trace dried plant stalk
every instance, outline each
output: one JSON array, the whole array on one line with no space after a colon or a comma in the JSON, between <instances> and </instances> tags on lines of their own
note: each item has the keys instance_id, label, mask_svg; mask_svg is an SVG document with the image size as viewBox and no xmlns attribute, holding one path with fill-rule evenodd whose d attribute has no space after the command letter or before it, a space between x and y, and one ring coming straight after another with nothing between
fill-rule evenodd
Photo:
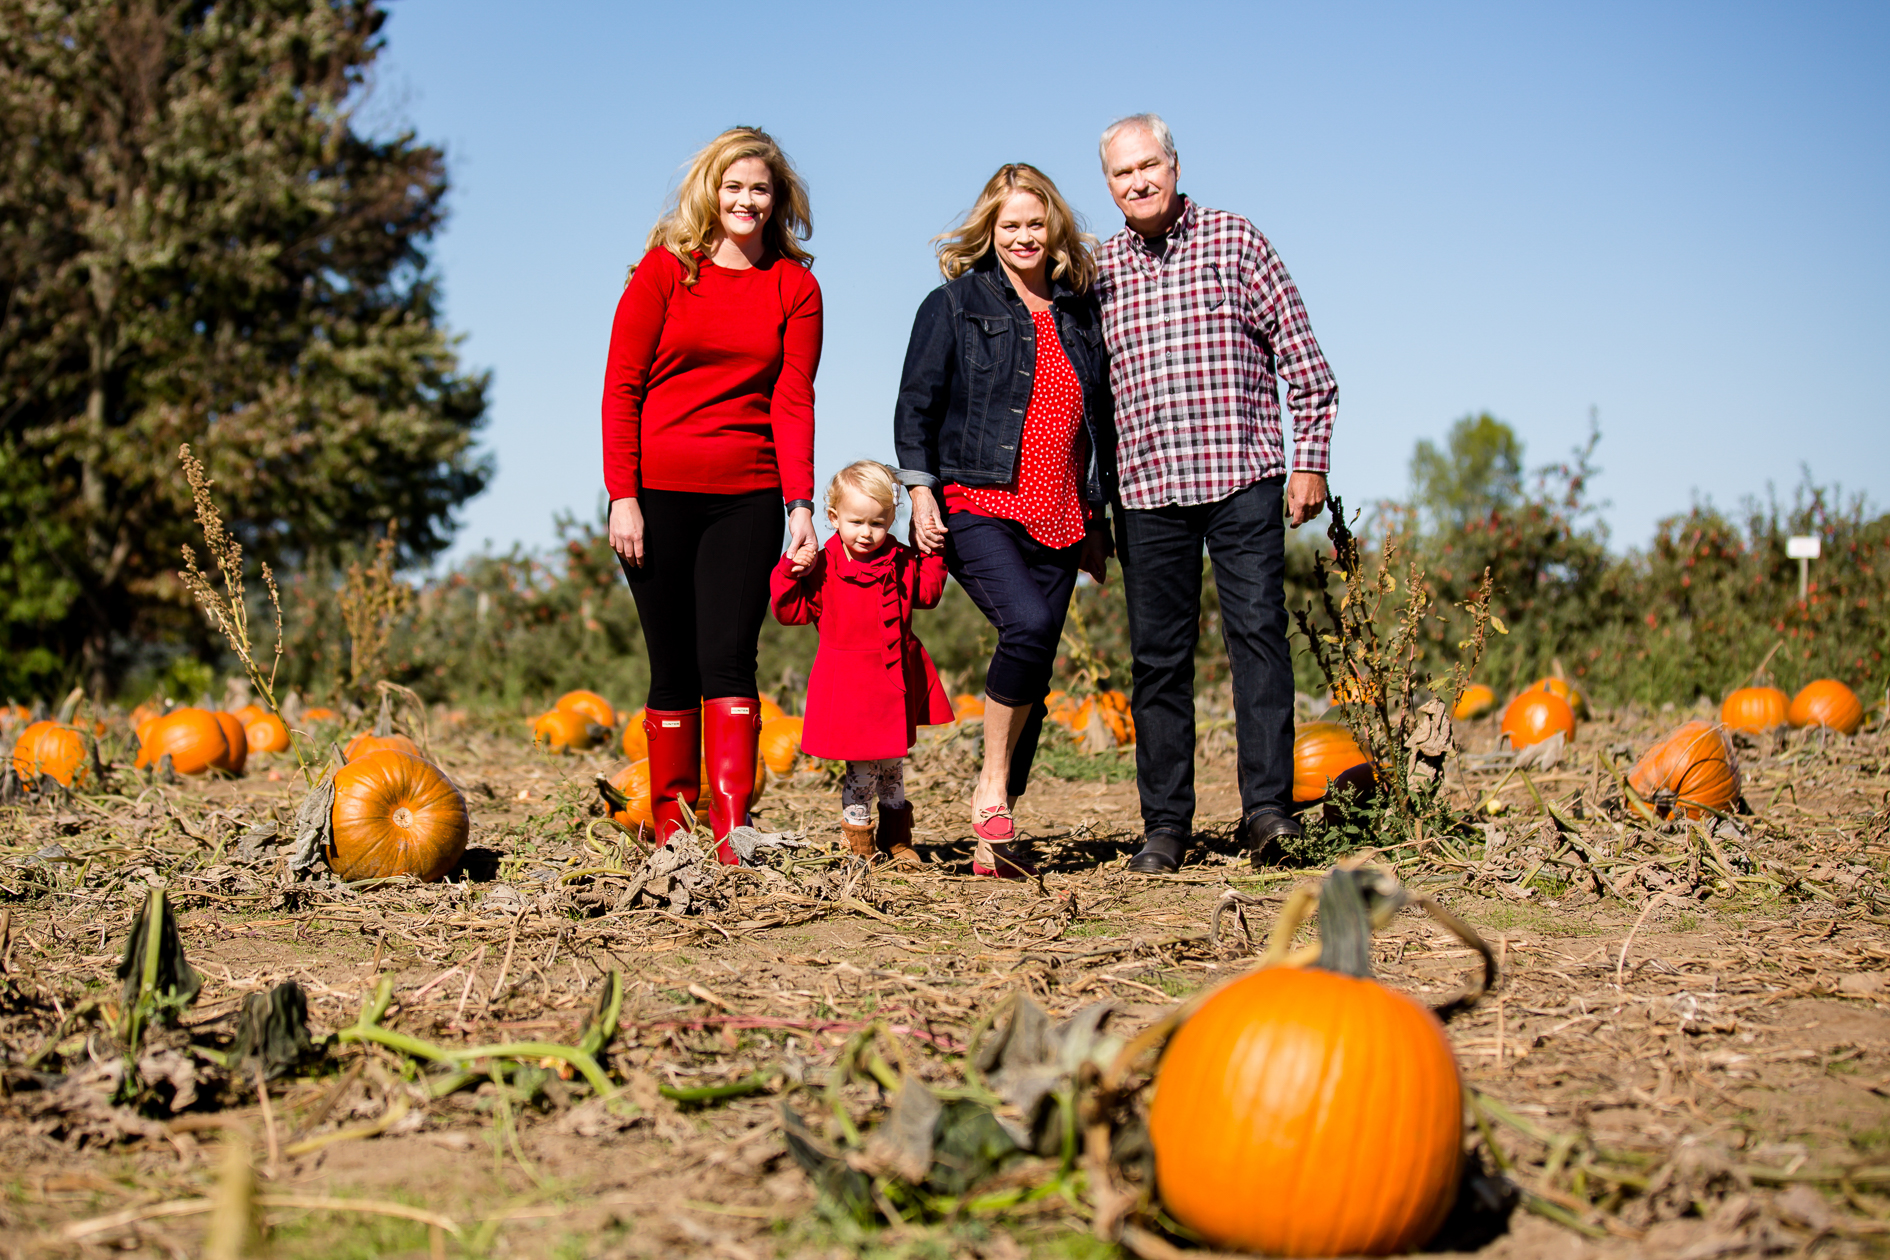
<instances>
[{"instance_id":1,"label":"dried plant stalk","mask_svg":"<svg viewBox=\"0 0 1890 1260\"><path fill-rule=\"evenodd\" d=\"M1433 675L1426 666L1425 622L1440 617L1422 567L1415 560L1406 562L1405 589L1399 601L1395 571L1400 549L1397 535L1387 532L1376 569L1367 574L1359 544L1344 520L1342 501L1334 495L1327 534L1334 548L1330 569L1325 555L1315 557L1315 585L1323 626L1314 625L1312 603L1294 616L1345 720L1378 770L1379 786L1391 814L1410 825L1429 812L1442 781L1432 776L1416 784L1408 772L1408 753L1421 721L1418 693L1427 690L1453 709L1481 658L1489 629L1507 632L1490 610L1491 578L1489 571L1463 608L1471 617L1470 635L1457 644L1457 659L1446 675ZM1338 576L1343 591L1336 599L1329 578Z\"/></svg>"},{"instance_id":2,"label":"dried plant stalk","mask_svg":"<svg viewBox=\"0 0 1890 1260\"><path fill-rule=\"evenodd\" d=\"M397 522L389 521L385 536L376 542L376 553L372 564L351 563L338 602L350 639L350 683L358 689L386 674L386 651L395 620L412 603L413 589L395 576Z\"/></svg>"},{"instance_id":3,"label":"dried plant stalk","mask_svg":"<svg viewBox=\"0 0 1890 1260\"><path fill-rule=\"evenodd\" d=\"M241 545L228 531L209 491L214 483L187 443L179 447L179 461L192 493L195 510L209 556L215 561L222 588L220 593L200 568L193 548L186 544L181 548L185 567L178 575L241 661L250 680L272 711L279 713L274 685L283 654L283 617L278 587L268 564L258 566L276 622L274 654L266 675L255 658L249 631Z\"/></svg>"}]
</instances>

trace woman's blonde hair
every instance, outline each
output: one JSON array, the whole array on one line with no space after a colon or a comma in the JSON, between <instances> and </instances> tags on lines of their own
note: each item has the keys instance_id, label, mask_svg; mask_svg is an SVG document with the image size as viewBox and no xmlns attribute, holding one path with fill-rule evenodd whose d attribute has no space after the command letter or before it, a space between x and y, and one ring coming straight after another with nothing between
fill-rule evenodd
<instances>
[{"instance_id":1,"label":"woman's blonde hair","mask_svg":"<svg viewBox=\"0 0 1890 1260\"><path fill-rule=\"evenodd\" d=\"M1050 277L1063 279L1077 292L1086 292L1097 274L1092 248L1096 239L1082 229L1082 224L1049 177L1028 164L1016 163L1002 165L986 184L975 204L958 228L934 238L940 269L947 280L957 279L992 251L994 230L1004 203L1015 193L1024 192L1035 196L1046 206L1047 252L1051 264Z\"/></svg>"},{"instance_id":2,"label":"woman's blonde hair","mask_svg":"<svg viewBox=\"0 0 1890 1260\"><path fill-rule=\"evenodd\" d=\"M757 127L734 127L722 133L693 156L663 215L649 233L645 249L666 248L682 262L686 272L685 284L694 285L699 277L699 256L712 252L719 233L719 187L730 166L745 158L759 158L768 165L774 186L773 208L762 229L764 243L777 254L806 266L814 259L801 243L811 235L811 213L806 185L774 138Z\"/></svg>"},{"instance_id":3,"label":"woman's blonde hair","mask_svg":"<svg viewBox=\"0 0 1890 1260\"><path fill-rule=\"evenodd\" d=\"M850 489L871 499L885 509L893 509L897 502L897 485L891 470L884 464L871 460L859 460L838 471L830 481L825 494L825 507L830 512L837 511L837 502L842 489Z\"/></svg>"}]
</instances>

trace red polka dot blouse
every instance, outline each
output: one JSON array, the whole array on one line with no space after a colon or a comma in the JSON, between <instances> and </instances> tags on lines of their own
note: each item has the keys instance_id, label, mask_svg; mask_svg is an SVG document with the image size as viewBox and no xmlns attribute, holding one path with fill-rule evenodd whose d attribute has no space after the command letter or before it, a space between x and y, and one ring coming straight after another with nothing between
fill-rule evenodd
<instances>
[{"instance_id":1,"label":"red polka dot blouse","mask_svg":"<svg viewBox=\"0 0 1890 1260\"><path fill-rule=\"evenodd\" d=\"M1053 311L1032 312L1037 348L1033 387L1023 426L1015 484L1007 486L965 486L948 482L943 489L947 511L963 511L1020 522L1034 540L1048 547L1064 548L1084 539L1087 515L1081 490L1087 452L1082 427L1083 397L1080 383L1058 337Z\"/></svg>"}]
</instances>

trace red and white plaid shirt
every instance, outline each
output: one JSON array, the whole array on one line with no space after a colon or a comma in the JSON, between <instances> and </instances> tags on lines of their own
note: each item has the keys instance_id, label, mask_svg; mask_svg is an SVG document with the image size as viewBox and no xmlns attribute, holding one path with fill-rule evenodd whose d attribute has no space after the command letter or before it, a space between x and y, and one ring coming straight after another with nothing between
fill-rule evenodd
<instances>
[{"instance_id":1,"label":"red and white plaid shirt","mask_svg":"<svg viewBox=\"0 0 1890 1260\"><path fill-rule=\"evenodd\" d=\"M1126 227L1100 246L1098 286L1114 398L1121 503L1131 510L1215 502L1286 469L1277 378L1285 378L1295 423L1295 466L1298 471L1327 472L1338 391L1294 283L1267 239L1244 217L1187 202L1158 259L1142 236Z\"/></svg>"}]
</instances>

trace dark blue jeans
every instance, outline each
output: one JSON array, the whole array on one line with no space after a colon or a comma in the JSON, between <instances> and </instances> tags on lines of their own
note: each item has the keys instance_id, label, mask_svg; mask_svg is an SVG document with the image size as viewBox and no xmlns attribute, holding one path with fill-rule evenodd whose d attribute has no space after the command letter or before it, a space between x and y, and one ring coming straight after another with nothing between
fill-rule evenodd
<instances>
[{"instance_id":1,"label":"dark blue jeans","mask_svg":"<svg viewBox=\"0 0 1890 1260\"><path fill-rule=\"evenodd\" d=\"M1137 738L1137 782L1145 829L1192 830L1194 814L1194 654L1200 626L1203 546L1212 560L1233 687L1242 820L1265 808L1291 809L1293 687L1284 592L1283 477L1271 477L1212 504L1118 511L1118 549L1123 570L1134 663L1132 709Z\"/></svg>"},{"instance_id":2,"label":"dark blue jeans","mask_svg":"<svg viewBox=\"0 0 1890 1260\"><path fill-rule=\"evenodd\" d=\"M1012 796L1023 795L1046 713L1045 701L1075 581L1081 544L1052 549L1034 540L1020 523L963 512L947 514L946 561L949 570L998 632L998 643L987 671L985 694L1000 703L1030 710L1010 764L1007 789Z\"/></svg>"}]
</instances>

